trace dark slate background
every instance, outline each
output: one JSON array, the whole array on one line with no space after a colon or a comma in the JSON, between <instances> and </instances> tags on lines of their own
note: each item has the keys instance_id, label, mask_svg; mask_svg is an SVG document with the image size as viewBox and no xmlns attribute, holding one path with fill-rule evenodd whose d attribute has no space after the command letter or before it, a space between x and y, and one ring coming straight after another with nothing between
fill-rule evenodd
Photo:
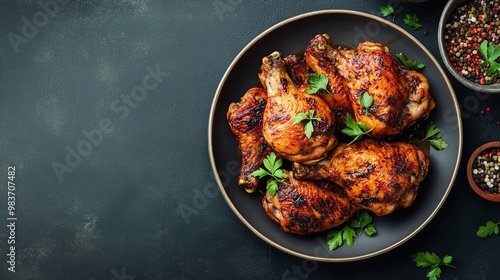
<instances>
[{"instance_id":1,"label":"dark slate background","mask_svg":"<svg viewBox=\"0 0 500 280\"><path fill-rule=\"evenodd\" d=\"M481 200L469 190L464 171L466 160L475 147L485 142L499 140L499 126L488 121L489 117L500 120L499 96L485 96L466 89L450 77L463 110L464 138L463 158L454 188L439 213L426 228L409 241L392 251L372 259L351 263L316 263L285 254L259 239L237 219L218 192L211 170L208 155L207 129L210 106L219 81L232 60L249 41L274 24L301 13L325 9L352 9L379 15L378 8L391 3L420 17L424 27L416 32L403 25L401 13L394 21L424 43L440 62L436 38L440 13L446 1L434 0L424 4L404 4L397 1L322 1L244 1L240 0L178 1L141 0L69 0L14 1L0 0L0 279L353 279L414 279L425 279L426 270L415 266L410 256L420 250L453 255L457 270L444 268L441 279L488 279L499 275L498 254L500 239L496 236L483 240L475 236L476 228L488 220L500 221L500 209L497 204ZM7 166L16 166L16 273L8 272L7 189ZM205 189L213 191L205 201L196 200L197 194ZM198 210L184 218L179 209L187 206ZM488 106L493 110L486 116L473 113ZM77 150L86 156L76 157Z\"/></svg>"}]
</instances>

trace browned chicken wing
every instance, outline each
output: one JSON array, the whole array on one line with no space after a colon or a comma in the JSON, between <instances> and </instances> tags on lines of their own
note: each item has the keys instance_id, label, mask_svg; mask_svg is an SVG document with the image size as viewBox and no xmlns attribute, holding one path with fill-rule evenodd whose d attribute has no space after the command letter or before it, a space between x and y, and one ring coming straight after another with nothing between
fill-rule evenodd
<instances>
[{"instance_id":1,"label":"browned chicken wing","mask_svg":"<svg viewBox=\"0 0 500 280\"><path fill-rule=\"evenodd\" d=\"M328 34L323 34L315 37L309 44L308 51L310 55L306 57L308 65L316 71L322 71L330 74L329 79L330 87L347 88L350 105L356 121L361 122L374 129L368 135L377 138L399 134L407 127L413 125L416 121L429 114L436 104L428 92L428 81L423 75L415 71L403 67L389 51L387 47L379 43L369 42L363 42L354 50L347 50L339 49L332 45ZM360 98L366 91L373 99L373 104L367 109L360 103Z\"/></svg>"},{"instance_id":2,"label":"browned chicken wing","mask_svg":"<svg viewBox=\"0 0 500 280\"><path fill-rule=\"evenodd\" d=\"M238 184L248 192L252 193L259 187L260 179L250 175L261 165L264 158L271 153L271 149L265 141L262 134L262 117L267 101L266 91L261 88L251 88L245 94L238 103L231 103L227 113L227 117L231 130L235 135L240 149L241 157L241 171L239 177Z\"/></svg>"},{"instance_id":3,"label":"browned chicken wing","mask_svg":"<svg viewBox=\"0 0 500 280\"><path fill-rule=\"evenodd\" d=\"M268 101L264 111L263 120L263 128L262 130L264 138L274 151L291 161L311 164L320 160L326 156L327 152L333 148L337 143L337 139L334 133L336 121L333 114L329 106L318 96L305 93L297 89L287 72L284 60L279 52L273 52L272 54L263 58L263 62L259 76L264 87L267 91ZM309 110L314 110L314 117L321 120L312 120L313 131L309 139L306 135L304 127L307 123L306 120L295 124L294 117L301 113L308 113Z\"/></svg>"},{"instance_id":4,"label":"browned chicken wing","mask_svg":"<svg viewBox=\"0 0 500 280\"><path fill-rule=\"evenodd\" d=\"M289 172L288 178L278 183L278 190L273 197L267 192L262 201L263 207L270 218L280 224L283 231L303 235L311 233L318 232L333 228L347 221L356 212L357 208L353 206L341 188L333 183L316 181L299 181L294 178L292 172Z\"/></svg>"},{"instance_id":5,"label":"browned chicken wing","mask_svg":"<svg viewBox=\"0 0 500 280\"><path fill-rule=\"evenodd\" d=\"M308 166L297 163L293 165L294 176L299 179L328 180L341 186L353 203L380 216L386 215L400 208L406 208L410 206L415 198L421 181L425 178L429 167L429 158L426 152L414 144L401 142L388 142L370 139L366 139L349 145L341 143L333 150L328 158L313 166Z\"/></svg>"}]
</instances>

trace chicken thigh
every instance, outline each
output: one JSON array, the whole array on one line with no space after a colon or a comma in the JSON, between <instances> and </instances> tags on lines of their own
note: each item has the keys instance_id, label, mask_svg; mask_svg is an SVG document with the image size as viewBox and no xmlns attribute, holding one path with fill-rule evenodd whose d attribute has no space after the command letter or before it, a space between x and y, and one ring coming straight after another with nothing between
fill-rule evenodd
<instances>
[{"instance_id":1,"label":"chicken thigh","mask_svg":"<svg viewBox=\"0 0 500 280\"><path fill-rule=\"evenodd\" d=\"M268 191L262 200L263 206L269 217L280 225L283 231L303 235L311 233L318 232L333 228L347 221L356 212L358 208L353 206L343 190L338 186L330 182L308 181L297 181L289 171L289 177L278 183L278 190L274 196L271 196Z\"/></svg>"},{"instance_id":2,"label":"chicken thigh","mask_svg":"<svg viewBox=\"0 0 500 280\"><path fill-rule=\"evenodd\" d=\"M333 114L330 108L321 98L316 95L306 93L297 89L287 72L284 60L279 52L273 52L272 54L263 58L263 62L259 76L262 84L267 92L268 99L263 116L263 126L262 130L264 138L274 151L291 161L312 164L322 159L338 142L334 134L336 122ZM313 117L319 120L311 120L313 130L309 138L305 132L305 126L309 121L295 122L294 118L300 113L308 114L311 109L314 113Z\"/></svg>"},{"instance_id":3,"label":"chicken thigh","mask_svg":"<svg viewBox=\"0 0 500 280\"><path fill-rule=\"evenodd\" d=\"M296 179L328 180L341 186L354 204L363 209L369 210L379 216L384 216L400 208L408 208L415 199L419 185L428 172L429 164L429 156L424 150L414 144L402 142L388 142L371 139L366 139L349 145L341 143L332 151L328 158L313 166L309 166L294 162L293 173Z\"/></svg>"},{"instance_id":4,"label":"chicken thigh","mask_svg":"<svg viewBox=\"0 0 500 280\"><path fill-rule=\"evenodd\" d=\"M271 149L263 137L262 132L262 117L267 101L267 96L265 91L261 88L251 88L245 94L238 103L234 102L230 104L227 114L228 122L231 130L235 135L240 150L241 160L241 169L238 182L239 186L243 187L248 193L253 193L258 187L260 182L259 178L252 176L252 173L260 167L264 158L271 153Z\"/></svg>"}]
</instances>

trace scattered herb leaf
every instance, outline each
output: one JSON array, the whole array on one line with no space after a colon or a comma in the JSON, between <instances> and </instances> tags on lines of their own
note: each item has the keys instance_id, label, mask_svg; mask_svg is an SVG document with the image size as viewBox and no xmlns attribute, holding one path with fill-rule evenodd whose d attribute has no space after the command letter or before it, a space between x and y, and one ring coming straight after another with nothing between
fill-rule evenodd
<instances>
[{"instance_id":1,"label":"scattered herb leaf","mask_svg":"<svg viewBox=\"0 0 500 280\"><path fill-rule=\"evenodd\" d=\"M406 14L404 19L404 23L409 26L413 28L415 30L417 30L422 27L422 24L420 24L420 20L416 14L410 15L411 14Z\"/></svg>"},{"instance_id":2,"label":"scattered herb leaf","mask_svg":"<svg viewBox=\"0 0 500 280\"><path fill-rule=\"evenodd\" d=\"M498 235L499 233L499 226L500 222L494 223L496 222L488 221L487 221L485 225L479 227L477 232L476 233L477 236L480 237L485 238L490 236L493 234Z\"/></svg>"},{"instance_id":3,"label":"scattered herb leaf","mask_svg":"<svg viewBox=\"0 0 500 280\"><path fill-rule=\"evenodd\" d=\"M321 121L321 119L317 117L314 117L315 110L308 110L308 113L301 113L297 114L294 118L294 123L297 124L301 122L302 121L306 120L308 121L304 127L304 131L306 135L307 138L310 138L314 129L312 122L312 121L316 120L317 121Z\"/></svg>"},{"instance_id":4,"label":"scattered herb leaf","mask_svg":"<svg viewBox=\"0 0 500 280\"><path fill-rule=\"evenodd\" d=\"M366 90L361 96L359 100L361 105L365 108L365 112L367 116L368 114L368 109L373 103L373 98Z\"/></svg>"},{"instance_id":5,"label":"scattered herb leaf","mask_svg":"<svg viewBox=\"0 0 500 280\"><path fill-rule=\"evenodd\" d=\"M394 22L395 16L395 12L393 7L389 4L390 5L380 7L380 11L383 17L386 17L390 15L393 15L392 21Z\"/></svg>"},{"instance_id":6,"label":"scattered herb leaf","mask_svg":"<svg viewBox=\"0 0 500 280\"><path fill-rule=\"evenodd\" d=\"M441 150L445 149L449 146L448 145L441 137L436 136L440 133L440 129L435 126L434 123L430 122L427 128L425 137L421 140L420 139L421 142L428 141L430 142L431 146L437 150Z\"/></svg>"},{"instance_id":7,"label":"scattered herb leaf","mask_svg":"<svg viewBox=\"0 0 500 280\"><path fill-rule=\"evenodd\" d=\"M262 168L262 167L252 173L252 176L262 178L266 176L273 177L267 181L266 189L272 197L274 196L278 189L277 182L281 182L284 179L289 176L280 169L279 169L282 165L282 160L277 158L275 153L271 152L263 161L264 166L266 169Z\"/></svg>"},{"instance_id":8,"label":"scattered herb leaf","mask_svg":"<svg viewBox=\"0 0 500 280\"><path fill-rule=\"evenodd\" d=\"M400 53L395 55L400 62L405 66L410 69L415 70L419 70L424 68L425 66L425 64L420 62L420 63L414 60L408 59L407 58L403 53Z\"/></svg>"},{"instance_id":9,"label":"scattered herb leaf","mask_svg":"<svg viewBox=\"0 0 500 280\"><path fill-rule=\"evenodd\" d=\"M376 232L375 228L372 222L372 218L365 210L361 210L357 212L356 217L352 217L342 228L338 228L328 232L327 237L328 239L327 244L330 250L332 251L343 245L344 241L347 245L351 247L354 243L354 239L359 236L364 232L369 236L373 236ZM357 235L355 229L359 229L359 233Z\"/></svg>"},{"instance_id":10,"label":"scattered herb leaf","mask_svg":"<svg viewBox=\"0 0 500 280\"><path fill-rule=\"evenodd\" d=\"M488 74L500 75L500 64L498 60L500 56L500 46L494 46L493 44L489 44L486 40L484 41L483 41L479 47L479 50L482 55L484 59L484 61L479 65L482 67L487 67L489 64L489 69L485 72Z\"/></svg>"},{"instance_id":11,"label":"scattered herb leaf","mask_svg":"<svg viewBox=\"0 0 500 280\"><path fill-rule=\"evenodd\" d=\"M347 113L346 120L345 122L347 127L341 130L341 132L349 136L354 137L354 139L349 143L347 144L349 145L360 139L365 134L369 133L374 128L370 128L367 126L362 122L357 122L353 119L352 118L349 113Z\"/></svg>"},{"instance_id":12,"label":"scattered herb leaf","mask_svg":"<svg viewBox=\"0 0 500 280\"><path fill-rule=\"evenodd\" d=\"M429 267L426 277L430 280L436 280L440 278L442 271L440 266L445 266L457 269L451 264L453 257L449 255L445 255L442 259L435 253L423 252L418 252L417 254L412 256L413 260L417 266L422 267Z\"/></svg>"},{"instance_id":13,"label":"scattered herb leaf","mask_svg":"<svg viewBox=\"0 0 500 280\"><path fill-rule=\"evenodd\" d=\"M308 83L309 87L309 89L305 90L306 93L313 94L317 94L320 89L324 90L329 94L331 95L331 93L328 89L328 79L325 73L320 75L318 72L314 72L314 74L308 75L307 76Z\"/></svg>"}]
</instances>

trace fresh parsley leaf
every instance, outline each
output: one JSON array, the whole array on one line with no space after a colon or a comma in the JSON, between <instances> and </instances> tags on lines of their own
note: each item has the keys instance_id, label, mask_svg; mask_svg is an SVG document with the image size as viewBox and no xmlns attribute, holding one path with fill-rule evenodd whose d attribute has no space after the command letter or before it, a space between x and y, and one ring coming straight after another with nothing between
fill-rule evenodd
<instances>
[{"instance_id":1,"label":"fresh parsley leaf","mask_svg":"<svg viewBox=\"0 0 500 280\"><path fill-rule=\"evenodd\" d=\"M308 121L304 127L304 131L306 135L307 138L310 138L314 129L312 122L312 121L316 120L317 121L321 121L321 119L317 117L314 117L315 110L308 110L307 114L302 112L298 114L294 117L294 124L297 124L305 120L307 120Z\"/></svg>"},{"instance_id":2,"label":"fresh parsley leaf","mask_svg":"<svg viewBox=\"0 0 500 280\"><path fill-rule=\"evenodd\" d=\"M277 182L281 182L283 179L288 178L288 175L279 168L282 166L282 160L277 158L276 154L272 151L263 161L264 167L267 169L260 168L252 173L252 176L262 178L268 176L272 177L267 181L266 189L272 197L275 195L278 189L278 185Z\"/></svg>"},{"instance_id":3,"label":"fresh parsley leaf","mask_svg":"<svg viewBox=\"0 0 500 280\"><path fill-rule=\"evenodd\" d=\"M418 252L417 254L413 256L413 261L417 263L415 264L420 267L426 267L439 265L441 262L441 260L438 255L434 253L424 252Z\"/></svg>"},{"instance_id":4,"label":"fresh parsley leaf","mask_svg":"<svg viewBox=\"0 0 500 280\"><path fill-rule=\"evenodd\" d=\"M361 105L365 108L365 114L368 115L368 109L373 103L373 98L366 90L361 96L359 100Z\"/></svg>"},{"instance_id":5,"label":"fresh parsley leaf","mask_svg":"<svg viewBox=\"0 0 500 280\"><path fill-rule=\"evenodd\" d=\"M345 240L346 244L350 247L352 247L354 242L354 238L358 237L357 236L356 233L353 229L348 226L346 226L343 231L342 236L343 240Z\"/></svg>"},{"instance_id":6,"label":"fresh parsley leaf","mask_svg":"<svg viewBox=\"0 0 500 280\"><path fill-rule=\"evenodd\" d=\"M479 47L479 50L482 55L484 59L484 61L479 65L482 67L489 67L486 73L489 74L499 75L500 73L500 64L498 60L500 56L500 46L494 46L493 44L489 44L486 40L484 41L483 41Z\"/></svg>"},{"instance_id":7,"label":"fresh parsley leaf","mask_svg":"<svg viewBox=\"0 0 500 280\"><path fill-rule=\"evenodd\" d=\"M432 147L437 150L441 150L445 149L449 146L448 145L442 138L437 136L440 132L440 129L438 128L431 122L428 126L426 130L426 134L424 138L420 142L429 141Z\"/></svg>"},{"instance_id":8,"label":"fresh parsley leaf","mask_svg":"<svg viewBox=\"0 0 500 280\"><path fill-rule=\"evenodd\" d=\"M430 279L428 280L436 280L440 278L442 271L440 267L435 267L431 269L430 269L427 274L426 276Z\"/></svg>"},{"instance_id":9,"label":"fresh parsley leaf","mask_svg":"<svg viewBox=\"0 0 500 280\"><path fill-rule=\"evenodd\" d=\"M420 20L416 14L410 15L411 14L406 14L404 19L404 23L409 26L413 28L415 30L417 30L422 27L422 24L420 24Z\"/></svg>"},{"instance_id":10,"label":"fresh parsley leaf","mask_svg":"<svg viewBox=\"0 0 500 280\"><path fill-rule=\"evenodd\" d=\"M407 57L402 53L400 53L395 55L400 62L405 66L410 69L415 70L419 70L424 68L425 66L425 64L420 62L421 63L419 63L414 60L407 59Z\"/></svg>"},{"instance_id":11,"label":"fresh parsley leaf","mask_svg":"<svg viewBox=\"0 0 500 280\"><path fill-rule=\"evenodd\" d=\"M372 217L364 210L358 211L356 216L351 218L342 228L338 228L331 231L326 235L328 239L327 244L330 250L332 251L343 245L344 241L349 247L353 246L355 238L361 235L363 231L369 236L371 236L376 233L376 231L372 222ZM359 234L356 234L355 229L359 229Z\"/></svg>"},{"instance_id":12,"label":"fresh parsley leaf","mask_svg":"<svg viewBox=\"0 0 500 280\"><path fill-rule=\"evenodd\" d=\"M430 138L435 136L440 133L440 129L436 127L434 123L430 122L432 123L429 123L427 129L426 128L426 133L425 138L420 141L424 141Z\"/></svg>"},{"instance_id":13,"label":"fresh parsley leaf","mask_svg":"<svg viewBox=\"0 0 500 280\"><path fill-rule=\"evenodd\" d=\"M372 223L373 219L366 211L362 210L357 212L357 216L355 218L351 218L349 221L348 226L355 229L359 229L359 235L361 235L363 231L370 236L377 232L376 231Z\"/></svg>"},{"instance_id":14,"label":"fresh parsley leaf","mask_svg":"<svg viewBox=\"0 0 500 280\"><path fill-rule=\"evenodd\" d=\"M355 138L349 143L347 144L349 145L360 139L365 134L369 133L374 128L370 128L366 126L363 122L357 122L351 117L349 113L347 113L346 120L345 122L347 127L341 130L341 132L349 136L351 136Z\"/></svg>"},{"instance_id":15,"label":"fresh parsley leaf","mask_svg":"<svg viewBox=\"0 0 500 280\"><path fill-rule=\"evenodd\" d=\"M436 253L422 252L418 252L417 254L412 256L413 260L417 266L422 267L428 267L429 269L426 276L431 280L436 280L440 278L442 271L440 266L447 266L453 268L457 268L451 264L453 257L449 255L445 255L442 260Z\"/></svg>"},{"instance_id":16,"label":"fresh parsley leaf","mask_svg":"<svg viewBox=\"0 0 500 280\"><path fill-rule=\"evenodd\" d=\"M390 15L393 15L392 21L394 22L395 16L395 12L393 7L389 4L390 5L380 7L380 12L384 18Z\"/></svg>"},{"instance_id":17,"label":"fresh parsley leaf","mask_svg":"<svg viewBox=\"0 0 500 280\"><path fill-rule=\"evenodd\" d=\"M438 138L427 140L430 142L431 146L437 150L442 150L448 148L448 144L440 137L436 137Z\"/></svg>"},{"instance_id":18,"label":"fresh parsley leaf","mask_svg":"<svg viewBox=\"0 0 500 280\"><path fill-rule=\"evenodd\" d=\"M306 93L313 94L317 94L319 90L324 90L329 94L331 95L331 93L328 89L328 79L325 73L320 75L318 72L313 72L315 73L311 75L307 75L308 85L309 85L309 89L305 90Z\"/></svg>"},{"instance_id":19,"label":"fresh parsley leaf","mask_svg":"<svg viewBox=\"0 0 500 280\"><path fill-rule=\"evenodd\" d=\"M493 234L498 235L499 231L499 226L500 222L496 223L495 223L491 221L487 221L485 225L479 227L477 232L476 233L477 236L483 238L485 238L490 236Z\"/></svg>"},{"instance_id":20,"label":"fresh parsley leaf","mask_svg":"<svg viewBox=\"0 0 500 280\"><path fill-rule=\"evenodd\" d=\"M342 245L344 240L343 238L343 234L344 228L343 229L331 231L327 234L327 238L328 238L327 244L330 250L332 251L336 249Z\"/></svg>"},{"instance_id":21,"label":"fresh parsley leaf","mask_svg":"<svg viewBox=\"0 0 500 280\"><path fill-rule=\"evenodd\" d=\"M269 180L267 186L266 184L266 189L272 197L273 196L274 196L278 190L278 185L275 180L271 180L273 179Z\"/></svg>"}]
</instances>

